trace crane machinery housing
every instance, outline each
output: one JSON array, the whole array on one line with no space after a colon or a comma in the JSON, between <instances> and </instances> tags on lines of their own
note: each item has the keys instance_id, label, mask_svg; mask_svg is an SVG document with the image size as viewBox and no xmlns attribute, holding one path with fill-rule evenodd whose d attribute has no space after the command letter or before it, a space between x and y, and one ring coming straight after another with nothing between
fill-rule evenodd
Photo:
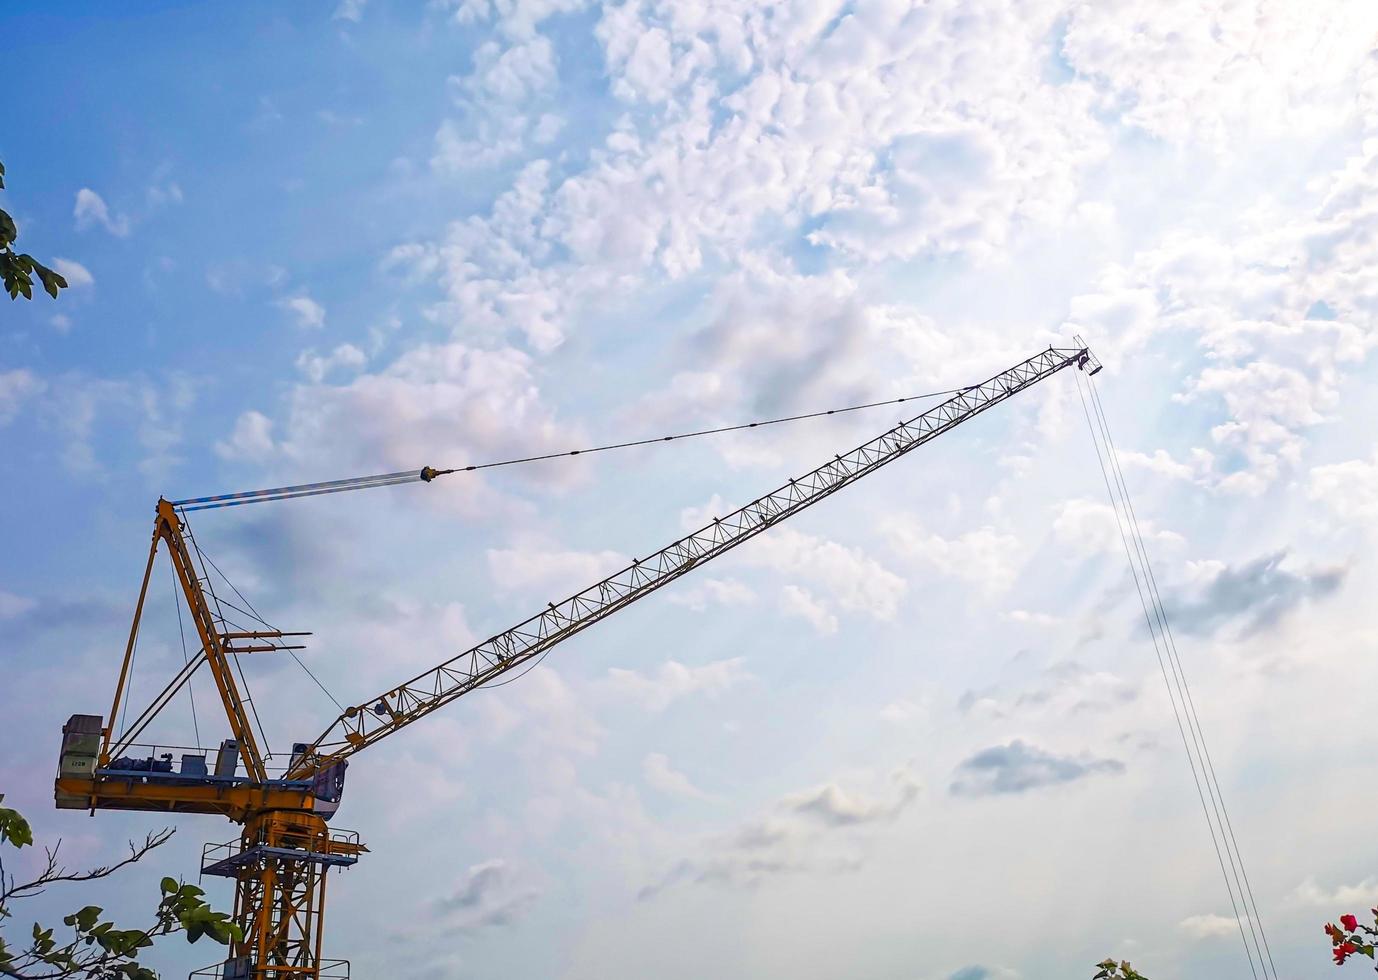
<instances>
[{"instance_id":1,"label":"crane machinery housing","mask_svg":"<svg viewBox=\"0 0 1378 980\"><path fill-rule=\"evenodd\" d=\"M323 924L328 870L353 865L366 850L357 833L328 825L340 804L348 764L355 754L476 689L541 656L557 644L953 428L1070 366L1094 374L1102 367L1079 337L1074 347L1046 349L885 432L604 579L421 674L348 707L314 740L295 744L285 767L274 767L255 737L233 666L241 654L301 649L290 640L307 634L232 628L213 589L185 517L186 506L224 498L157 502L153 536L108 722L98 715L74 714L64 727L54 794L58 808L214 814L243 827L236 840L204 848L201 873L235 880L234 919L242 931L226 960L190 975L219 980L312 980L349 977L348 961L322 959ZM131 667L152 571L160 546L165 546L200 647L133 721L117 733L115 722L128 695ZM203 664L208 668L225 710L230 735L213 754L200 746L185 748L174 766L173 754L135 741ZM429 482L442 472L427 467L408 478Z\"/></svg>"}]
</instances>

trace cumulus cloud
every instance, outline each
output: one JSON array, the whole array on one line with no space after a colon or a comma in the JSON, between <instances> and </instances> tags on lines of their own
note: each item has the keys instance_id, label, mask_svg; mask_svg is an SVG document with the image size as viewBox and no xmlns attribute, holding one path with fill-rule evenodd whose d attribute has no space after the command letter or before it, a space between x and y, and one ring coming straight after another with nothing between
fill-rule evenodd
<instances>
[{"instance_id":1,"label":"cumulus cloud","mask_svg":"<svg viewBox=\"0 0 1378 980\"><path fill-rule=\"evenodd\" d=\"M249 410L240 415L229 438L215 443L215 450L222 458L262 462L269 458L276 448L272 435L273 421L256 410Z\"/></svg>"},{"instance_id":2,"label":"cumulus cloud","mask_svg":"<svg viewBox=\"0 0 1378 980\"><path fill-rule=\"evenodd\" d=\"M1307 490L1309 498L1323 505L1348 528L1357 525L1371 525L1378 520L1378 454L1371 460L1358 459L1313 467L1309 476Z\"/></svg>"},{"instance_id":3,"label":"cumulus cloud","mask_svg":"<svg viewBox=\"0 0 1378 980\"><path fill-rule=\"evenodd\" d=\"M610 290L691 273L715 256L738 260L757 229L781 226L852 263L931 253L991 254L1023 223L1059 222L1072 208L1077 175L1106 151L1088 86L1054 83L1045 78L1044 43L1059 14L1052 4L1008 5L944 0L910 11L877 7L834 18L822 8L789 5L773 18L730 5L702 11L679 5L624 5L604 10L596 30L614 93L641 110L618 119L586 166L555 178L547 161L529 163L489 212L456 223L438 247L447 299L435 315L466 326L518 323L542 350L560 343L572 314L592 297L605 305ZM473 76L456 83L464 94L527 95L521 111L484 116L474 133L451 123L437 135L436 166L462 166L498 143L515 151L540 104L532 93L549 82L544 38L534 29L551 6L456 3L456 16L470 22L499 14L509 44L488 50Z\"/></svg>"},{"instance_id":4,"label":"cumulus cloud","mask_svg":"<svg viewBox=\"0 0 1378 980\"><path fill-rule=\"evenodd\" d=\"M911 806L918 794L918 783L910 769L901 768L888 775L889 792L882 796L871 796L833 780L811 790L786 795L763 813L724 833L710 835L685 844L689 855L681 859L655 881L642 888L639 897L645 901L672 887L686 886L752 887L773 879L800 874L851 874L865 865L866 855L863 845L879 826L892 822Z\"/></svg>"},{"instance_id":5,"label":"cumulus cloud","mask_svg":"<svg viewBox=\"0 0 1378 980\"><path fill-rule=\"evenodd\" d=\"M649 753L643 761L643 775L648 785L667 795L691 799L707 799L708 795L694 785L687 775L674 769L666 755L659 753Z\"/></svg>"},{"instance_id":6,"label":"cumulus cloud","mask_svg":"<svg viewBox=\"0 0 1378 980\"><path fill-rule=\"evenodd\" d=\"M45 382L28 369L15 369L0 372L0 427L12 422L26 402L45 391L47 386Z\"/></svg>"},{"instance_id":7,"label":"cumulus cloud","mask_svg":"<svg viewBox=\"0 0 1378 980\"><path fill-rule=\"evenodd\" d=\"M614 551L584 552L542 547L534 542L527 542L513 548L488 550L486 556L493 579L501 588L512 590L543 589L562 598L585 588L630 564L629 558Z\"/></svg>"},{"instance_id":8,"label":"cumulus cloud","mask_svg":"<svg viewBox=\"0 0 1378 980\"><path fill-rule=\"evenodd\" d=\"M1163 598L1173 628L1187 634L1210 635L1227 626L1237 624L1245 636L1276 624L1304 603L1332 595L1344 582L1348 570L1342 567L1292 570L1288 565L1286 551L1277 551L1237 566L1217 565L1204 570L1205 579L1192 595L1180 590Z\"/></svg>"},{"instance_id":9,"label":"cumulus cloud","mask_svg":"<svg viewBox=\"0 0 1378 980\"><path fill-rule=\"evenodd\" d=\"M636 702L647 711L656 712L662 711L677 700L696 693L702 693L712 696L720 695L752 677L744 668L743 658L730 658L692 667L672 660L665 662L654 675L621 668L611 668L603 684L605 689L614 696Z\"/></svg>"},{"instance_id":10,"label":"cumulus cloud","mask_svg":"<svg viewBox=\"0 0 1378 980\"><path fill-rule=\"evenodd\" d=\"M332 15L333 20L343 20L355 23L360 22L367 4L368 0L341 0Z\"/></svg>"},{"instance_id":11,"label":"cumulus cloud","mask_svg":"<svg viewBox=\"0 0 1378 980\"><path fill-rule=\"evenodd\" d=\"M1038 713L1064 718L1086 712L1110 711L1136 700L1140 692L1138 685L1110 672L1093 670L1075 661L1064 661L1052 665L1039 672L1032 682L1016 689L998 685L980 690L967 690L957 704L961 711L999 719Z\"/></svg>"},{"instance_id":12,"label":"cumulus cloud","mask_svg":"<svg viewBox=\"0 0 1378 980\"><path fill-rule=\"evenodd\" d=\"M1234 4L1203 0L1164 4L1148 0L1130 0L1115 4L1080 4L1072 7L1061 39L1060 52L1074 70L1094 80L1104 105L1129 124L1172 143L1194 142L1228 153L1243 134L1256 138L1272 135L1295 139L1339 125L1348 111L1346 102L1378 27L1378 12L1361 0L1320 0L1304 8L1277 2Z\"/></svg>"},{"instance_id":13,"label":"cumulus cloud","mask_svg":"<svg viewBox=\"0 0 1378 980\"><path fill-rule=\"evenodd\" d=\"M1203 914L1189 917L1179 922L1178 928L1193 938L1202 939L1225 938L1238 935L1240 926L1234 918L1215 914ZM1247 919L1244 924L1245 930L1249 929Z\"/></svg>"},{"instance_id":14,"label":"cumulus cloud","mask_svg":"<svg viewBox=\"0 0 1378 980\"><path fill-rule=\"evenodd\" d=\"M694 611L701 612L712 606L739 606L749 604L756 600L756 593L744 583L733 579L720 579L710 578L697 581L690 587L675 586L670 588L665 601L685 606Z\"/></svg>"},{"instance_id":15,"label":"cumulus cloud","mask_svg":"<svg viewBox=\"0 0 1378 980\"><path fill-rule=\"evenodd\" d=\"M16 618L33 610L38 605L36 600L0 590L0 620Z\"/></svg>"},{"instance_id":16,"label":"cumulus cloud","mask_svg":"<svg viewBox=\"0 0 1378 980\"><path fill-rule=\"evenodd\" d=\"M913 516L903 515L886 520L883 526L887 539L898 553L924 562L934 567L942 576L962 580L990 594L1002 593L1012 585L1023 562L1024 551L1016 537L990 526L984 526L949 539L929 531Z\"/></svg>"},{"instance_id":17,"label":"cumulus cloud","mask_svg":"<svg viewBox=\"0 0 1378 980\"><path fill-rule=\"evenodd\" d=\"M96 225L104 227L109 233L118 237L126 237L129 233L129 220L123 215L112 215L105 201L94 191L88 188L81 188L77 193L73 212L78 230L84 230Z\"/></svg>"},{"instance_id":18,"label":"cumulus cloud","mask_svg":"<svg viewBox=\"0 0 1378 980\"><path fill-rule=\"evenodd\" d=\"M880 620L892 620L907 589L906 581L859 549L785 527L780 527L754 539L741 550L741 561L748 565L767 568L799 578L822 593L845 611L863 613ZM797 610L817 604L819 600L803 588L794 587L787 600Z\"/></svg>"},{"instance_id":19,"label":"cumulus cloud","mask_svg":"<svg viewBox=\"0 0 1378 980\"><path fill-rule=\"evenodd\" d=\"M809 791L785 797L781 806L786 810L833 827L851 826L891 819L900 814L918 795L921 786L909 770L901 770L894 775L897 785L897 796L891 801L867 798L847 791L836 783L828 783Z\"/></svg>"},{"instance_id":20,"label":"cumulus cloud","mask_svg":"<svg viewBox=\"0 0 1378 980\"><path fill-rule=\"evenodd\" d=\"M1339 885L1332 889L1323 888L1314 877L1308 877L1299 884L1292 894L1292 899L1296 904L1319 907L1335 908L1351 906L1362 908L1372 907L1375 895L1378 895L1378 878L1370 876L1353 885Z\"/></svg>"},{"instance_id":21,"label":"cumulus cloud","mask_svg":"<svg viewBox=\"0 0 1378 980\"><path fill-rule=\"evenodd\" d=\"M313 383L320 383L330 374L338 370L362 369L368 362L367 355L353 344L346 343L337 346L330 353L323 355L317 354L314 349L308 349L301 352L296 361L297 368Z\"/></svg>"},{"instance_id":22,"label":"cumulus cloud","mask_svg":"<svg viewBox=\"0 0 1378 980\"><path fill-rule=\"evenodd\" d=\"M1053 533L1062 544L1067 545L1084 555L1103 554L1123 554L1124 544L1115 511L1109 504L1082 499L1073 499L1064 502L1059 508L1052 525ZM1185 540L1174 532L1156 529L1151 521L1141 520L1138 527L1147 545L1180 546Z\"/></svg>"},{"instance_id":23,"label":"cumulus cloud","mask_svg":"<svg viewBox=\"0 0 1378 980\"><path fill-rule=\"evenodd\" d=\"M521 918L539 898L540 892L531 886L522 884L510 866L504 861L495 859L470 867L454 892L435 903L435 909L447 930L468 931L509 925Z\"/></svg>"},{"instance_id":24,"label":"cumulus cloud","mask_svg":"<svg viewBox=\"0 0 1378 980\"><path fill-rule=\"evenodd\" d=\"M293 315L296 326L305 329L315 329L324 327L326 312L322 305L306 295L302 294L277 301L277 306Z\"/></svg>"},{"instance_id":25,"label":"cumulus cloud","mask_svg":"<svg viewBox=\"0 0 1378 980\"><path fill-rule=\"evenodd\" d=\"M793 584L782 586L780 593L780 608L785 614L804 619L818 634L831 635L837 633L839 626L838 618L829 610L827 605L819 600L805 589Z\"/></svg>"},{"instance_id":26,"label":"cumulus cloud","mask_svg":"<svg viewBox=\"0 0 1378 980\"><path fill-rule=\"evenodd\" d=\"M1059 755L1016 738L1008 743L981 750L959 764L949 790L955 796L976 797L1023 793L1032 790L1072 782L1100 774L1117 774L1126 771L1123 762L1109 758L1098 758L1085 754L1079 756Z\"/></svg>"},{"instance_id":27,"label":"cumulus cloud","mask_svg":"<svg viewBox=\"0 0 1378 980\"><path fill-rule=\"evenodd\" d=\"M511 348L481 349L458 343L414 346L392 361L340 383L299 384L289 393L284 417L276 422L282 454L302 469L371 471L419 469L423 465L448 467L561 450L585 442L579 429L559 421L537 387L530 356ZM491 516L495 507L505 506L511 498L497 495L479 474L471 473L442 485L428 499L458 513ZM582 478L585 468L563 462L557 468L525 467L511 478L542 493L556 493Z\"/></svg>"},{"instance_id":28,"label":"cumulus cloud","mask_svg":"<svg viewBox=\"0 0 1378 980\"><path fill-rule=\"evenodd\" d=\"M53 268L66 279L69 286L75 288L88 287L94 285L94 278L87 268L74 260L59 257L54 259Z\"/></svg>"}]
</instances>

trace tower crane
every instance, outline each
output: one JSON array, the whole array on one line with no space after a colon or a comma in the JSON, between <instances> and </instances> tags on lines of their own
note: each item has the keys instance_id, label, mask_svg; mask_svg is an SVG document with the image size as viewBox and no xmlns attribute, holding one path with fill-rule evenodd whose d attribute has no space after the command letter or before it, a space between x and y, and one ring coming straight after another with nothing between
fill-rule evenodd
<instances>
[{"instance_id":1,"label":"tower crane","mask_svg":"<svg viewBox=\"0 0 1378 980\"><path fill-rule=\"evenodd\" d=\"M366 850L357 833L328 825L341 802L346 768L356 753L539 657L563 641L968 420L1070 366L1094 374L1102 367L1079 337L1075 347L1047 349L950 398L657 551L423 673L348 707L313 741L295 744L286 769L271 769L249 722L250 702L231 669L239 654L301 649L289 641L305 634L231 628L205 575L198 575L195 541L185 517L186 504L222 498L158 502L151 545L108 723L98 715L73 715L64 727L55 795L58 808L215 814L243 827L236 840L204 848L201 873L235 880L234 920L243 932L225 961L190 975L221 980L320 980L349 977L349 962L321 958L327 871L353 865ZM165 547L201 648L139 715L117 735L115 720L126 697L137 635L159 547ZM213 755L200 747L183 753L175 770L171 753L140 755L136 739L204 663L224 704L230 735ZM444 472L426 467L414 477L428 482Z\"/></svg>"}]
</instances>

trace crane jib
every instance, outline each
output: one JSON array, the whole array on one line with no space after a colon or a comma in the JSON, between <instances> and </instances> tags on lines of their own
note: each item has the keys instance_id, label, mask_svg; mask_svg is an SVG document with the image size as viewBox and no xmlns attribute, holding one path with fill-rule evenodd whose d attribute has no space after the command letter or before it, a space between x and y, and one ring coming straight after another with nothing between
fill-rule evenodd
<instances>
[{"instance_id":1,"label":"crane jib","mask_svg":"<svg viewBox=\"0 0 1378 980\"><path fill-rule=\"evenodd\" d=\"M402 684L346 710L305 751L288 777L299 778L328 767L469 692L544 654L555 645L921 445L1071 365L1095 375L1102 367L1078 337L1077 348L1049 348L979 384L962 390L940 404L778 488L581 591Z\"/></svg>"}]
</instances>

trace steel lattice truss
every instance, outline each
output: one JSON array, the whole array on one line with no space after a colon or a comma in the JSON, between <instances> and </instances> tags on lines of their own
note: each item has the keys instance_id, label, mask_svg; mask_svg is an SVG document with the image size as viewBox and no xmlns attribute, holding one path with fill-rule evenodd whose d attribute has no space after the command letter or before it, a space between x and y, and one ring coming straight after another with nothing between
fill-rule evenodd
<instances>
[{"instance_id":1,"label":"steel lattice truss","mask_svg":"<svg viewBox=\"0 0 1378 980\"><path fill-rule=\"evenodd\" d=\"M560 642L956 426L1069 366L1095 364L1087 348L1050 348L982 383L967 389L922 414L765 495L576 594L405 683L344 712L312 745L294 775L305 775L324 768L540 656Z\"/></svg>"}]
</instances>

